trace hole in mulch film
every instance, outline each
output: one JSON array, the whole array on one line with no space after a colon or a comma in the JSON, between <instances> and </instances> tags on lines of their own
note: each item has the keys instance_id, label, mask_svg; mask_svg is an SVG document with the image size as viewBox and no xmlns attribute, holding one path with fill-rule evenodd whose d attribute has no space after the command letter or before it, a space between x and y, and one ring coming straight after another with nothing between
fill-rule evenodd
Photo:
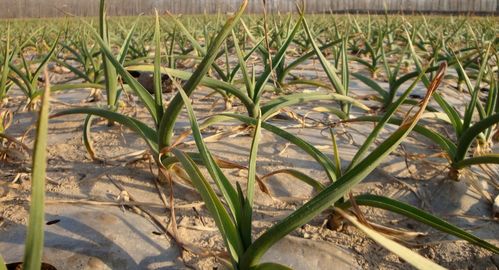
<instances>
[{"instance_id":1,"label":"hole in mulch film","mask_svg":"<svg viewBox=\"0 0 499 270\"><path fill-rule=\"evenodd\" d=\"M6 265L7 269L8 270L22 270L23 268L23 263L21 262L17 262L15 263L10 263ZM46 263L42 263L40 270L56 270L58 269L51 265Z\"/></svg>"},{"instance_id":2,"label":"hole in mulch film","mask_svg":"<svg viewBox=\"0 0 499 270\"><path fill-rule=\"evenodd\" d=\"M53 220L46 222L46 225L51 225L56 224L60 222L60 219L57 219Z\"/></svg>"}]
</instances>

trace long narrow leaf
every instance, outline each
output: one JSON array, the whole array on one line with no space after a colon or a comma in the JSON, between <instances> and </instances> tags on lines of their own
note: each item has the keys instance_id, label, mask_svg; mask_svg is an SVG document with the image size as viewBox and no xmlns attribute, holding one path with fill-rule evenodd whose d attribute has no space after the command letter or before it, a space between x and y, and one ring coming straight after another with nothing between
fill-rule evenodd
<instances>
[{"instance_id":1,"label":"long narrow leaf","mask_svg":"<svg viewBox=\"0 0 499 270\"><path fill-rule=\"evenodd\" d=\"M154 91L155 103L156 113L158 118L158 122L156 123L157 127L163 116L164 110L163 106L162 89L161 61L161 47L160 38L161 34L160 31L159 16L157 10L155 10L155 16L154 39L155 52L154 59L154 75L153 73Z\"/></svg>"},{"instance_id":2,"label":"long narrow leaf","mask_svg":"<svg viewBox=\"0 0 499 270\"><path fill-rule=\"evenodd\" d=\"M337 71L325 57L316 43L305 18L303 18L303 24L308 37L320 62L330 81L336 90L338 94L345 95L347 94L345 88L342 84L341 80L337 74Z\"/></svg>"},{"instance_id":3,"label":"long narrow leaf","mask_svg":"<svg viewBox=\"0 0 499 270\"><path fill-rule=\"evenodd\" d=\"M448 115L452 122L458 136L460 135L463 129L461 119L456 109L446 102L444 98L437 92L433 95L435 100L440 106ZM416 65L417 71L421 73L423 69L421 61L417 55L414 48L411 37L407 30L405 30L409 47L414 61ZM421 78L423 82L428 88L430 82L426 75Z\"/></svg>"},{"instance_id":4,"label":"long narrow leaf","mask_svg":"<svg viewBox=\"0 0 499 270\"><path fill-rule=\"evenodd\" d=\"M271 176L279 174L286 174L292 176L297 179L308 185L309 185L315 189L319 192L323 190L325 187L322 183L306 174L297 170L293 169L281 169L283 170L278 170L268 174L261 178L263 180Z\"/></svg>"},{"instance_id":5,"label":"long narrow leaf","mask_svg":"<svg viewBox=\"0 0 499 270\"><path fill-rule=\"evenodd\" d=\"M336 210L345 218L366 234L372 239L379 244L400 257L406 261L410 264L418 269L424 270L429 269L437 269L439 270L446 269L431 261L417 253L398 243L386 237L372 229L361 223L357 219L350 215L337 208Z\"/></svg>"},{"instance_id":6,"label":"long narrow leaf","mask_svg":"<svg viewBox=\"0 0 499 270\"><path fill-rule=\"evenodd\" d=\"M355 155L350 164L348 170L356 166L360 161L366 154L369 148L382 130L385 125L392 117L401 105L412 91L421 78L424 76L425 72L423 71L420 75L411 85L399 98L399 99L388 107L382 119L374 129L362 145ZM432 87L437 87L442 79L445 73L447 66L445 63L442 63L439 70L438 75L429 87L432 91L437 89L433 89Z\"/></svg>"},{"instance_id":7,"label":"long narrow leaf","mask_svg":"<svg viewBox=\"0 0 499 270\"><path fill-rule=\"evenodd\" d=\"M425 127L424 125L419 124L414 127L414 132L418 133L426 137L431 140L438 145L445 151L446 151L449 156L454 156L457 150L456 145L448 138L441 134L430 129ZM377 116L362 116L357 118L344 121L345 122L358 122L367 121L376 122L381 121L382 118ZM392 118L386 123L397 125L401 125L403 122L403 120L398 118Z\"/></svg>"},{"instance_id":8,"label":"long narrow leaf","mask_svg":"<svg viewBox=\"0 0 499 270\"><path fill-rule=\"evenodd\" d=\"M0 99L2 99L5 97L7 90L7 85L8 75L10 71L9 68L9 64L11 60L10 51L10 23L7 28L7 38L4 53L4 61L2 65L2 71L0 81Z\"/></svg>"},{"instance_id":9,"label":"long narrow leaf","mask_svg":"<svg viewBox=\"0 0 499 270\"><path fill-rule=\"evenodd\" d=\"M243 77L245 83L246 89L248 95L252 100L254 97L254 87L251 80L248 70L247 71L246 61L244 58L243 53L239 45L239 42L233 30L232 33L232 37L234 41L234 45L236 49L237 56L239 61L239 64Z\"/></svg>"},{"instance_id":10,"label":"long narrow leaf","mask_svg":"<svg viewBox=\"0 0 499 270\"><path fill-rule=\"evenodd\" d=\"M132 39L133 35L135 32L140 17L136 17L138 18L136 19L124 40L119 52L118 56L119 62L121 65L124 65Z\"/></svg>"},{"instance_id":11,"label":"long narrow leaf","mask_svg":"<svg viewBox=\"0 0 499 270\"><path fill-rule=\"evenodd\" d=\"M109 35L107 22L105 0L100 0L99 11L99 38L102 42L101 46L101 50L103 50L102 56L102 60L104 69L106 89L107 99L108 105L110 109L114 109L117 101L117 78L116 69L111 62L111 58L116 60L114 56L110 57L104 53L105 47L110 47Z\"/></svg>"},{"instance_id":12,"label":"long narrow leaf","mask_svg":"<svg viewBox=\"0 0 499 270\"><path fill-rule=\"evenodd\" d=\"M45 183L46 174L47 140L49 112L50 86L47 82L44 94L42 97L42 102L37 124L35 143L33 152L31 186L31 198L28 228L25 245L24 264L24 269L33 270L37 270L41 268L41 262L43 250L44 238L44 227ZM45 77L48 78L48 73L45 71Z\"/></svg>"},{"instance_id":13,"label":"long narrow leaf","mask_svg":"<svg viewBox=\"0 0 499 270\"><path fill-rule=\"evenodd\" d=\"M249 159L246 198L244 201L243 209L243 214L240 225L242 238L246 248L250 246L252 241L252 232L253 210L254 199L255 185L257 173L256 173L258 150L259 145L261 137L261 114L257 118L257 123L254 130L254 134L251 146Z\"/></svg>"},{"instance_id":14,"label":"long narrow leaf","mask_svg":"<svg viewBox=\"0 0 499 270\"><path fill-rule=\"evenodd\" d=\"M353 76L368 86L373 90L377 92L381 95L384 100L387 100L389 95L387 91L384 89L376 82L372 79L365 76L359 73L352 73L352 77Z\"/></svg>"},{"instance_id":15,"label":"long narrow leaf","mask_svg":"<svg viewBox=\"0 0 499 270\"><path fill-rule=\"evenodd\" d=\"M304 102L320 100L333 100L340 101L344 103L352 104L363 110L367 111L371 110L367 106L360 102L350 97L334 93L326 94L304 93L298 93L279 97L275 98L268 102L261 108L263 116L262 117L265 121L268 117L277 112L281 109L295 104L303 104Z\"/></svg>"},{"instance_id":16,"label":"long narrow leaf","mask_svg":"<svg viewBox=\"0 0 499 270\"><path fill-rule=\"evenodd\" d=\"M482 60L483 62L480 68L479 73L476 80L476 85L474 88L471 84L471 82L462 65L457 57L456 58L457 64L459 68L460 73L464 76L466 84L471 96L471 99L465 111L463 122L463 130L467 130L470 127L473 114L475 112L475 108L478 108L478 112L482 120L485 116L485 113L481 103L478 100L480 89L480 85L485 75L485 71L487 67L489 57L490 45L489 45Z\"/></svg>"},{"instance_id":17,"label":"long narrow leaf","mask_svg":"<svg viewBox=\"0 0 499 270\"><path fill-rule=\"evenodd\" d=\"M261 264L256 266L250 269L253 270L291 270L293 269L280 264L272 263L263 263Z\"/></svg>"},{"instance_id":18,"label":"long narrow leaf","mask_svg":"<svg viewBox=\"0 0 499 270\"><path fill-rule=\"evenodd\" d=\"M454 169L462 169L462 168L474 165L487 164L499 164L499 154L485 154L483 155L467 158L463 160L458 161L453 164Z\"/></svg>"},{"instance_id":19,"label":"long narrow leaf","mask_svg":"<svg viewBox=\"0 0 499 270\"><path fill-rule=\"evenodd\" d=\"M87 107L85 108L78 108L65 110L52 115L51 118L58 117L66 115L77 114L96 115L121 124L129 128L135 132L142 137L154 153L158 153L158 148L157 141L158 139L156 131L149 127L144 123L140 121L122 114L104 109Z\"/></svg>"},{"instance_id":20,"label":"long narrow leaf","mask_svg":"<svg viewBox=\"0 0 499 270\"><path fill-rule=\"evenodd\" d=\"M232 259L236 262L238 262L243 252L243 245L236 228L229 215L218 197L190 157L178 149L172 149L172 151L180 162L198 191L202 198L211 215L214 219L229 250Z\"/></svg>"},{"instance_id":21,"label":"long narrow leaf","mask_svg":"<svg viewBox=\"0 0 499 270\"><path fill-rule=\"evenodd\" d=\"M241 217L242 206L240 202L240 199L236 191L218 165L211 154L203 140L198 123L188 96L182 88L183 87L179 87L179 92L183 100L187 110L193 134L197 147L206 167L217 186L222 193L230 208L234 220L238 222L238 218Z\"/></svg>"},{"instance_id":22,"label":"long narrow leaf","mask_svg":"<svg viewBox=\"0 0 499 270\"><path fill-rule=\"evenodd\" d=\"M304 140L280 128L275 126L268 123L262 122L262 128L273 133L278 136L294 144L310 155L313 158L323 167L330 181L334 182L337 178L335 174L336 170L335 166L327 156L312 145ZM252 125L256 125L256 120L253 118L241 115L224 113L216 116L211 117L205 121L201 126L206 127L215 123L236 119L246 124Z\"/></svg>"},{"instance_id":23,"label":"long narrow leaf","mask_svg":"<svg viewBox=\"0 0 499 270\"><path fill-rule=\"evenodd\" d=\"M499 248L447 222L424 211L405 203L382 196L366 194L357 196L354 197L356 204L374 207L383 209L400 214L430 226L436 229L464 240L498 254L499 252ZM340 207L347 208L351 206L351 202L349 201Z\"/></svg>"},{"instance_id":24,"label":"long narrow leaf","mask_svg":"<svg viewBox=\"0 0 499 270\"><path fill-rule=\"evenodd\" d=\"M7 270L5 262L2 256L0 254L0 270Z\"/></svg>"},{"instance_id":25,"label":"long narrow leaf","mask_svg":"<svg viewBox=\"0 0 499 270\"><path fill-rule=\"evenodd\" d=\"M464 159L471 145L475 139L479 134L483 132L487 129L499 123L499 113L490 116L476 123L464 132L458 141L457 146L457 151L454 159L455 163Z\"/></svg>"}]
</instances>

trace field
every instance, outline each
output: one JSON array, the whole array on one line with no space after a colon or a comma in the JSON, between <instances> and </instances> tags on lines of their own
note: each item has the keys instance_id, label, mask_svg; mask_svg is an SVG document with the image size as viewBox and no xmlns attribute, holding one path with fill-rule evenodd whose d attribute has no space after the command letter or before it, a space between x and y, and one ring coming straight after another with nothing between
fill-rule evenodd
<instances>
[{"instance_id":1,"label":"field","mask_svg":"<svg viewBox=\"0 0 499 270\"><path fill-rule=\"evenodd\" d=\"M498 17L370 15L308 15L300 5L295 14L245 15L246 1L233 14L108 17L102 0L99 18L17 19L0 23L0 269L109 269L442 269L497 269L499 265L499 69L499 22Z\"/></svg>"}]
</instances>

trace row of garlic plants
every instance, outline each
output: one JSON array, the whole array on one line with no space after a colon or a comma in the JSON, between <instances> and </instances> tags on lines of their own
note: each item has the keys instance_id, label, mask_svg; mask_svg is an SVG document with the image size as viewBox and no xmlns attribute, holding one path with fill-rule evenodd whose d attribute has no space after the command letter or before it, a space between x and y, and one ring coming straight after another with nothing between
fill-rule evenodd
<instances>
[{"instance_id":1,"label":"row of garlic plants","mask_svg":"<svg viewBox=\"0 0 499 270\"><path fill-rule=\"evenodd\" d=\"M94 116L106 118L110 125L118 123L129 128L145 141L162 177L166 178L175 173L174 167L180 164L200 194L223 236L230 258L227 264L236 269L284 267L274 264L260 264L259 259L275 243L291 232L325 211L331 211L351 221L368 235L418 268L438 267L431 262L409 251L356 221L345 211L356 205L377 207L403 215L480 246L494 253L499 252L497 247L411 205L385 197L363 194L346 199L346 194L388 157L412 131L428 138L441 148L449 164L449 177L458 181L462 172L477 165L492 166L499 163L499 155L490 151L497 138L497 124L499 120L496 24L495 19L449 18L431 17L351 16L305 15L299 7L299 15L243 16L247 0L234 15L228 18L224 15L184 16L167 15L163 16L107 19L105 12L105 2L101 0L101 14L97 19L68 19L48 20L42 28L34 20L6 22L1 47L0 94L3 112L9 110L9 93L17 88L24 93L26 109L35 109L49 81L40 73L48 65L64 67L72 76L50 87L51 92L85 88L100 89L106 94L106 103L56 112L53 117L75 114L87 114L83 129L85 145L92 158L98 159L98 153L92 146L90 128ZM286 173L314 187L317 193L300 208L255 239L252 228L254 196L258 186L263 189L257 173L258 148L262 132L268 132L295 145L316 160L324 170L328 179L314 179L292 168L275 173ZM340 124L363 121L376 122L375 126L346 168L342 168L334 128L330 129L334 151L332 156L321 151L305 140L273 124L271 118L284 108L318 100L330 100L330 106L324 110L338 118ZM233 185L203 140L202 130L217 123L237 120L252 130L253 138L248 160L248 177L246 183ZM243 106L244 113L226 112L212 115L199 124L189 99L200 86L211 89L225 100L226 107ZM174 129L180 113L186 108L198 151L186 152L178 147L184 136L175 136ZM126 114L120 97L124 91L135 94L149 113L150 119L140 120ZM356 79L373 91L372 97L379 105L369 107L349 92L350 79ZM466 97L467 103L463 114L445 99L440 86L442 80ZM424 125L424 118L431 118L448 124L456 133L452 136L446 136ZM300 73L300 66L316 60L322 68L324 78L311 78ZM165 103L162 91L162 77L167 74L178 91L170 102ZM153 72L153 90L147 89L131 75L132 71ZM377 145L373 144L387 125L397 125L396 131ZM419 100L410 97L417 84L423 84L428 91ZM320 92L296 92L297 86L322 88ZM8 133L6 121L2 119L2 134ZM198 166L207 167L209 177L202 174ZM361 71L351 72L353 65L362 67ZM4 134L2 144L8 144L10 139ZM43 217L43 208L38 208L38 219ZM409 108L414 108L413 112L402 114ZM387 89L381 81L389 83ZM6 118L11 113L1 113Z\"/></svg>"}]
</instances>

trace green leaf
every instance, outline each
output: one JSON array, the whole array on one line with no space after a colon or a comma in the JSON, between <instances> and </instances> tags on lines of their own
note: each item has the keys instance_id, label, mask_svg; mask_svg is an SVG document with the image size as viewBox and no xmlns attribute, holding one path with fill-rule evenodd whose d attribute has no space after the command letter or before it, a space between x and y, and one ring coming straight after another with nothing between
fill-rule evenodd
<instances>
[{"instance_id":1,"label":"green leaf","mask_svg":"<svg viewBox=\"0 0 499 270\"><path fill-rule=\"evenodd\" d=\"M383 209L400 214L404 216L425 224L445 233L452 235L476 245L498 254L499 252L499 248L447 222L424 211L402 202L381 196L367 194L365 195L360 195L355 197L356 204L374 207ZM344 208L348 208L351 206L351 202L349 201L339 207Z\"/></svg>"},{"instance_id":2,"label":"green leaf","mask_svg":"<svg viewBox=\"0 0 499 270\"><path fill-rule=\"evenodd\" d=\"M337 116L339 119L344 120L348 120L348 115L339 109L338 108L330 107L316 107L311 110L318 112L329 113Z\"/></svg>"},{"instance_id":3,"label":"green leaf","mask_svg":"<svg viewBox=\"0 0 499 270\"><path fill-rule=\"evenodd\" d=\"M106 48L110 47L110 41L107 22L105 0L100 0L99 11L99 35L95 35L98 37L97 41L100 44L102 52L102 60L104 69L106 89L107 98L107 102L110 109L114 110L117 102L118 96L117 83L117 70L116 64L114 64L112 60L114 60L118 63L116 59L113 54L109 50L109 55L105 52ZM92 27L93 33L97 33L95 31ZM113 65L115 66L113 69Z\"/></svg>"},{"instance_id":4,"label":"green leaf","mask_svg":"<svg viewBox=\"0 0 499 270\"><path fill-rule=\"evenodd\" d=\"M345 96L348 96L349 92L350 73L348 67L349 58L347 50L346 42L345 38L341 44L341 56L342 69L341 67L342 75L342 84L344 88L345 92ZM351 108L351 104L341 102L342 107L342 111L344 111L348 116Z\"/></svg>"},{"instance_id":5,"label":"green leaf","mask_svg":"<svg viewBox=\"0 0 499 270\"><path fill-rule=\"evenodd\" d=\"M286 67L285 68L282 73L279 74L279 81L282 82L287 74L289 74L290 71L298 66L315 55L317 55L316 54L315 50L311 50L294 60ZM344 40L342 39L339 39L332 41L320 47L320 51L323 51L340 43ZM347 37L351 39L352 36Z\"/></svg>"},{"instance_id":6,"label":"green leaf","mask_svg":"<svg viewBox=\"0 0 499 270\"><path fill-rule=\"evenodd\" d=\"M262 128L273 133L282 138L294 144L310 155L313 158L323 167L330 181L333 182L336 180L336 174L335 176L336 169L334 165L328 157L312 145L300 138L282 129L268 123L262 122ZM226 113L218 115L209 118L201 125L205 127L218 122L227 121L231 119L235 119L249 125L256 125L256 120L253 118L237 114L231 114Z\"/></svg>"},{"instance_id":7,"label":"green leaf","mask_svg":"<svg viewBox=\"0 0 499 270\"><path fill-rule=\"evenodd\" d=\"M203 140L198 123L197 121L189 98L181 86L177 86L180 94L186 107L188 114L193 136L200 154L207 169L218 188L222 193L228 204L235 222L239 222L238 218L241 217L242 206L236 190L235 190L231 184L214 159Z\"/></svg>"},{"instance_id":8,"label":"green leaf","mask_svg":"<svg viewBox=\"0 0 499 270\"><path fill-rule=\"evenodd\" d=\"M155 47L154 64L154 72L153 76L154 86L155 108L158 119L157 126L159 126L164 113L162 93L162 87L161 64L161 49L160 36L161 38L160 29L159 18L157 10L155 10L155 17L154 40Z\"/></svg>"},{"instance_id":9,"label":"green leaf","mask_svg":"<svg viewBox=\"0 0 499 270\"><path fill-rule=\"evenodd\" d=\"M74 66L66 61L67 59L63 61L59 59L55 58L54 60L60 65L61 65L68 69L78 77L84 80L84 81L91 82L92 80L87 73L87 72L79 70L81 69L79 68Z\"/></svg>"},{"instance_id":10,"label":"green leaf","mask_svg":"<svg viewBox=\"0 0 499 270\"><path fill-rule=\"evenodd\" d=\"M451 156L454 156L457 150L456 145L449 139L445 136L426 127L423 125L419 124L414 127L414 132L418 133L422 135L431 140L438 145ZM357 118L348 120L345 122L363 122L361 121L379 122L383 117L375 116L362 116ZM404 120L397 118L392 118L386 123L397 125L401 125Z\"/></svg>"},{"instance_id":11,"label":"green leaf","mask_svg":"<svg viewBox=\"0 0 499 270\"><path fill-rule=\"evenodd\" d=\"M366 67L370 70L372 70L376 67L374 66L369 62L359 57L354 56L350 58L352 59L352 60L360 64L365 66Z\"/></svg>"},{"instance_id":12,"label":"green leaf","mask_svg":"<svg viewBox=\"0 0 499 270\"><path fill-rule=\"evenodd\" d=\"M463 132L457 143L457 150L456 154L454 158L454 162L459 162L465 159L467 153L471 145L477 136L481 133L490 128L499 122L499 113L490 116L476 123L472 126Z\"/></svg>"},{"instance_id":13,"label":"green leaf","mask_svg":"<svg viewBox=\"0 0 499 270\"><path fill-rule=\"evenodd\" d=\"M178 149L172 149L173 154L176 156L189 176L192 182L200 194L208 210L215 221L227 246L233 260L233 261L238 262L243 252L243 245L236 228L225 208L211 187L190 157Z\"/></svg>"},{"instance_id":14,"label":"green leaf","mask_svg":"<svg viewBox=\"0 0 499 270\"><path fill-rule=\"evenodd\" d=\"M490 85L489 94L487 98L485 115L489 116L491 115L495 112L496 108L499 104L499 86L498 88L499 79L495 81L494 76L495 76L493 72L490 72Z\"/></svg>"},{"instance_id":15,"label":"green leaf","mask_svg":"<svg viewBox=\"0 0 499 270\"><path fill-rule=\"evenodd\" d=\"M57 47L59 38L60 38L61 33L58 33L58 34L48 53L44 56L42 60L38 66L32 77L34 83L37 80L41 73L43 69L50 59L51 59L55 52L55 50ZM28 74L29 73L29 69L27 69Z\"/></svg>"},{"instance_id":16,"label":"green leaf","mask_svg":"<svg viewBox=\"0 0 499 270\"><path fill-rule=\"evenodd\" d=\"M359 73L352 73L352 77L353 76L368 86L373 90L377 92L382 96L383 100L387 100L389 95L387 91L380 86L377 82L372 79L365 76Z\"/></svg>"},{"instance_id":17,"label":"green leaf","mask_svg":"<svg viewBox=\"0 0 499 270\"><path fill-rule=\"evenodd\" d=\"M247 183L246 200L244 200L242 221L240 225L242 238L246 249L250 246L252 242L252 233L253 209L255 186L256 178L257 174L256 171L257 165L258 147L260 142L261 136L261 115L258 115L253 138L250 151L248 175Z\"/></svg>"},{"instance_id":18,"label":"green leaf","mask_svg":"<svg viewBox=\"0 0 499 270\"><path fill-rule=\"evenodd\" d=\"M0 254L0 270L7 270L5 262L2 256Z\"/></svg>"},{"instance_id":19,"label":"green leaf","mask_svg":"<svg viewBox=\"0 0 499 270\"><path fill-rule=\"evenodd\" d=\"M256 51L260 48L264 48L262 45L262 44L265 39L266 38L261 38L254 46L244 57L244 61L247 61L253 54ZM242 68L240 64L238 63L234 68L230 74L229 77L231 82L233 80L239 70L240 69ZM237 44L236 42L235 46Z\"/></svg>"},{"instance_id":20,"label":"green leaf","mask_svg":"<svg viewBox=\"0 0 499 270\"><path fill-rule=\"evenodd\" d=\"M47 83L43 96L37 123L36 134L34 146L32 162L31 193L28 227L25 245L25 252L23 262L24 269L33 270L37 270L41 268L41 264L44 241L44 221L45 189L46 168L47 150L46 152L47 142L47 137L48 129L50 89ZM48 73L45 77L48 78Z\"/></svg>"},{"instance_id":21,"label":"green leaf","mask_svg":"<svg viewBox=\"0 0 499 270\"><path fill-rule=\"evenodd\" d=\"M316 80L299 79L295 79L290 81L289 80L286 84L287 86L294 85L308 85L316 87L320 87L325 89L330 90L334 92L334 88L327 83Z\"/></svg>"},{"instance_id":22,"label":"green leaf","mask_svg":"<svg viewBox=\"0 0 499 270\"><path fill-rule=\"evenodd\" d=\"M158 138L155 130L149 127L144 123L131 117L126 116L116 112L111 111L104 109L87 107L85 108L78 108L65 110L57 113L51 116L51 118L74 114L81 114L94 115L102 117L112 121L117 122L129 128L135 132L144 139L155 155L157 155L158 151L158 147L157 142Z\"/></svg>"},{"instance_id":23,"label":"green leaf","mask_svg":"<svg viewBox=\"0 0 499 270\"><path fill-rule=\"evenodd\" d=\"M11 70L18 75L21 81L14 77L10 76L10 79L22 90L29 100L30 103L38 94L38 78L42 70L54 54L57 46L60 32L50 49L48 53L45 55L34 73L31 73L30 69L28 68L28 64L25 59L23 54L21 52L21 56L23 67L25 72L22 72L19 68L14 65L12 61L8 61L8 64Z\"/></svg>"},{"instance_id":24,"label":"green leaf","mask_svg":"<svg viewBox=\"0 0 499 270\"><path fill-rule=\"evenodd\" d=\"M91 126L93 118L94 118L93 115L87 115L84 122L83 127L83 132L82 139L88 154L89 154L92 160L96 160L97 158L93 145L91 137Z\"/></svg>"},{"instance_id":25,"label":"green leaf","mask_svg":"<svg viewBox=\"0 0 499 270\"><path fill-rule=\"evenodd\" d=\"M478 156L477 156L464 159L453 163L453 168L458 169L462 169L462 168L474 165L485 164L499 164L499 154L486 154Z\"/></svg>"},{"instance_id":26,"label":"green leaf","mask_svg":"<svg viewBox=\"0 0 499 270\"><path fill-rule=\"evenodd\" d=\"M350 215L337 208L335 210L341 214L341 215L376 242L387 249L400 257L416 268L421 270L432 269L446 269L415 252L382 235L374 230L359 222L357 219Z\"/></svg>"},{"instance_id":27,"label":"green leaf","mask_svg":"<svg viewBox=\"0 0 499 270\"><path fill-rule=\"evenodd\" d=\"M372 144L375 140L386 124L393 116L400 106L406 99L412 91L422 77L424 76L425 72L423 71L420 75L398 99L393 103L389 105L382 119L376 126L372 132L371 132L353 158L347 170L348 170L356 166L361 159L363 159ZM445 72L446 68L446 64L442 64L439 71L440 79L442 78Z\"/></svg>"},{"instance_id":28,"label":"green leaf","mask_svg":"<svg viewBox=\"0 0 499 270\"><path fill-rule=\"evenodd\" d=\"M434 98L435 100L448 116L458 136L460 136L463 131L463 123L459 114L456 109L449 104L438 92L434 94Z\"/></svg>"},{"instance_id":29,"label":"green leaf","mask_svg":"<svg viewBox=\"0 0 499 270\"><path fill-rule=\"evenodd\" d=\"M260 264L249 269L254 270L291 270L293 269L280 264L272 263L264 263Z\"/></svg>"},{"instance_id":30,"label":"green leaf","mask_svg":"<svg viewBox=\"0 0 499 270\"><path fill-rule=\"evenodd\" d=\"M270 173L262 177L262 181L267 178L274 175L281 174L286 174L292 176L297 179L303 182L304 183L309 185L318 191L322 191L325 187L322 183L306 174L297 170L293 169L282 169Z\"/></svg>"},{"instance_id":31,"label":"green leaf","mask_svg":"<svg viewBox=\"0 0 499 270\"><path fill-rule=\"evenodd\" d=\"M303 18L303 24L308 37L321 64L327 76L332 84L336 90L338 94L347 95L346 90L340 78L338 77L337 72L333 65L327 60L316 43L305 18Z\"/></svg>"},{"instance_id":32,"label":"green leaf","mask_svg":"<svg viewBox=\"0 0 499 270\"><path fill-rule=\"evenodd\" d=\"M482 81L485 74L485 70L488 64L490 45L489 45L485 53L485 54L481 60L483 62L480 68L479 73L476 79L476 85L477 86L473 87L469 78L457 57L456 58L457 63L459 70L464 77L467 86L471 96L471 99L465 111L463 122L463 130L465 131L470 127L473 114L477 107L481 119L485 118L485 113L481 104L478 100L480 89L480 85Z\"/></svg>"},{"instance_id":33,"label":"green leaf","mask_svg":"<svg viewBox=\"0 0 499 270\"><path fill-rule=\"evenodd\" d=\"M354 99L344 95L333 93L327 94L305 93L296 93L298 94L293 94L281 96L273 99L262 106L262 119L266 120L275 113L277 113L280 109L297 104L301 104L305 102L311 101L322 100L334 100L352 104L363 110L367 111L371 110L367 106L360 102Z\"/></svg>"},{"instance_id":34,"label":"green leaf","mask_svg":"<svg viewBox=\"0 0 499 270\"><path fill-rule=\"evenodd\" d=\"M9 64L11 60L12 56L11 54L10 56L10 23L7 28L7 35L5 48L4 53L4 61L2 67L2 71L0 81L0 99L2 99L6 96L8 75L10 71L9 68Z\"/></svg>"},{"instance_id":35,"label":"green leaf","mask_svg":"<svg viewBox=\"0 0 499 270\"><path fill-rule=\"evenodd\" d=\"M101 84L91 83L78 83L74 84L63 84L55 85L51 86L51 91L54 92L70 90L79 89L95 88L96 89L105 89L105 85ZM37 92L34 96L34 97L38 97L43 93L41 92Z\"/></svg>"},{"instance_id":36,"label":"green leaf","mask_svg":"<svg viewBox=\"0 0 499 270\"><path fill-rule=\"evenodd\" d=\"M239 65L242 73L248 96L252 99L254 98L254 87L251 80L248 70L247 71L246 61L239 45L239 42L233 30L232 33L232 37L234 41L234 45L236 49L237 56L239 61Z\"/></svg>"},{"instance_id":37,"label":"green leaf","mask_svg":"<svg viewBox=\"0 0 499 270\"><path fill-rule=\"evenodd\" d=\"M19 69L14 65L10 62L9 64L10 69L22 80L18 80L17 78L13 76L9 76L10 80L12 80L23 92L28 98L33 94L31 93L37 92L34 90L32 90L32 83L29 79L28 76L29 72L25 74Z\"/></svg>"},{"instance_id":38,"label":"green leaf","mask_svg":"<svg viewBox=\"0 0 499 270\"><path fill-rule=\"evenodd\" d=\"M329 129L330 133L332 142L333 151L333 155L335 163L337 170L336 174L337 176L341 176L342 175L342 171L341 162L338 144L337 145L336 137L332 128Z\"/></svg>"},{"instance_id":39,"label":"green leaf","mask_svg":"<svg viewBox=\"0 0 499 270\"><path fill-rule=\"evenodd\" d=\"M451 120L458 136L460 135L463 129L462 122L459 114L456 109L446 102L444 98L440 96L441 95L437 92L433 95L435 100L440 106L447 114ZM413 46L411 38L407 30L405 30L409 47L414 61L416 65L417 71L421 73L423 69L421 61L417 55ZM423 83L428 87L430 83L428 78L424 75L422 78ZM428 71L432 71L431 67ZM401 78L399 81L403 80Z\"/></svg>"},{"instance_id":40,"label":"green leaf","mask_svg":"<svg viewBox=\"0 0 499 270\"><path fill-rule=\"evenodd\" d=\"M114 68L120 74L122 78L139 97L146 107L155 123L158 123L159 119L155 108L156 108L155 102L153 98L145 88L134 78L125 69L114 56L111 50L105 42L93 28L91 28L90 31L94 38L101 47L102 52L106 57ZM110 70L113 68L109 68ZM110 86L106 86L107 88Z\"/></svg>"},{"instance_id":41,"label":"green leaf","mask_svg":"<svg viewBox=\"0 0 499 270\"><path fill-rule=\"evenodd\" d=\"M122 65L124 65L132 39L134 33L140 18L140 16L139 15L132 25L131 29L129 30L127 35L124 40L119 53L118 55L119 63Z\"/></svg>"}]
</instances>

